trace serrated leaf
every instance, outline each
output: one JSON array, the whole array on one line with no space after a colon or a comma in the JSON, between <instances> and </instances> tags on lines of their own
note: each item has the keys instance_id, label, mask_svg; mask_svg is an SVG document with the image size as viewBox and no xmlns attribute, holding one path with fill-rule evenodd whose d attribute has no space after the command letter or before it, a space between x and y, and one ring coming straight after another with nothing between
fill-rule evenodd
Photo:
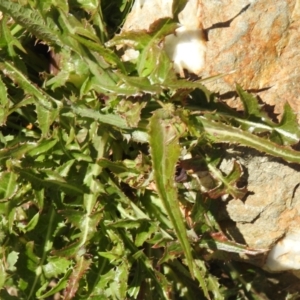
<instances>
[{"instance_id":1,"label":"serrated leaf","mask_svg":"<svg viewBox=\"0 0 300 300\"><path fill-rule=\"evenodd\" d=\"M127 228L125 229L139 228L143 220L135 220L127 219L123 218L123 219L110 224L106 227L111 228Z\"/></svg>"},{"instance_id":2,"label":"serrated leaf","mask_svg":"<svg viewBox=\"0 0 300 300\"><path fill-rule=\"evenodd\" d=\"M285 103L283 115L279 124L274 123L263 109L263 105L260 105L257 98L246 92L238 85L237 85L236 89L243 103L245 111L245 117L249 121L239 119L238 122L242 124L242 128L248 130L252 132L270 132L270 139L275 142L279 144L288 145L292 145L298 143L300 138L300 130L296 114L290 106L288 102Z\"/></svg>"},{"instance_id":3,"label":"serrated leaf","mask_svg":"<svg viewBox=\"0 0 300 300\"><path fill-rule=\"evenodd\" d=\"M208 290L211 291L214 297L213 299L216 300L224 300L225 298L225 297L220 288L220 283L219 283L217 278L210 273L207 272L206 276L208 277L206 281ZM195 259L195 263L197 267L198 272L201 273L197 276L203 276L203 272L200 271L204 269L205 269L205 262L201 259Z\"/></svg>"},{"instance_id":4,"label":"serrated leaf","mask_svg":"<svg viewBox=\"0 0 300 300\"><path fill-rule=\"evenodd\" d=\"M18 145L11 148L4 148L0 150L0 161L3 160L10 159L8 158L15 159L20 159L28 152L36 147L37 143L32 143L28 142L28 143Z\"/></svg>"},{"instance_id":5,"label":"serrated leaf","mask_svg":"<svg viewBox=\"0 0 300 300\"><path fill-rule=\"evenodd\" d=\"M170 61L162 48L159 44L164 37L169 34L173 33L178 26L178 24L174 23L169 19L162 19L155 22L149 30L154 31L154 32L149 40L144 46L138 58L137 66L137 70L140 76L147 76L153 73L152 79L159 82L163 82L166 77L162 78L156 77L154 73L155 68L158 71L162 65L166 69L164 65L168 65L167 69L170 71L172 67ZM161 75L164 73L157 72ZM175 72L173 76L175 79Z\"/></svg>"},{"instance_id":6,"label":"serrated leaf","mask_svg":"<svg viewBox=\"0 0 300 300\"><path fill-rule=\"evenodd\" d=\"M60 43L59 32L57 28L54 29L54 23L50 22L53 27L50 30L50 26L45 24L45 22L41 16L37 11L27 8L20 4L9 0L1 0L0 5L0 10L6 14L10 15L16 22L25 28L39 39L47 41L51 43L58 44Z\"/></svg>"},{"instance_id":7,"label":"serrated leaf","mask_svg":"<svg viewBox=\"0 0 300 300\"><path fill-rule=\"evenodd\" d=\"M300 152L299 152L287 147L273 143L268 140L259 137L255 135L237 128L220 123L209 120L203 117L201 120L202 123L206 132L211 136L212 140L220 142L229 142L239 144L253 148L273 156L282 158L288 162L300 163Z\"/></svg>"},{"instance_id":8,"label":"serrated leaf","mask_svg":"<svg viewBox=\"0 0 300 300\"><path fill-rule=\"evenodd\" d=\"M19 70L10 62L0 57L0 70L6 75L23 88L25 92L33 96L36 103L42 106L45 110L52 111L56 109L55 106L60 107L61 103L46 93L40 88L38 87L32 82Z\"/></svg>"},{"instance_id":9,"label":"serrated leaf","mask_svg":"<svg viewBox=\"0 0 300 300\"><path fill-rule=\"evenodd\" d=\"M68 161L57 168L56 170L60 176L65 177L67 177L70 171L72 166L74 165L75 161L76 160L70 160Z\"/></svg>"},{"instance_id":10,"label":"serrated leaf","mask_svg":"<svg viewBox=\"0 0 300 300\"><path fill-rule=\"evenodd\" d=\"M75 257L78 255L83 255L86 251L85 247L82 245L81 241L77 241L61 249L57 250L52 250L51 253L54 256L72 258L70 257Z\"/></svg>"},{"instance_id":11,"label":"serrated leaf","mask_svg":"<svg viewBox=\"0 0 300 300\"><path fill-rule=\"evenodd\" d=\"M42 133L42 137L48 137L49 133L50 126L51 126L58 116L59 112L59 110L57 109L46 110L44 106L39 104L36 105L37 118L39 125L40 130L41 128Z\"/></svg>"},{"instance_id":12,"label":"serrated leaf","mask_svg":"<svg viewBox=\"0 0 300 300\"><path fill-rule=\"evenodd\" d=\"M152 61L153 61L152 66L149 70L150 71L149 76L149 78L151 82L160 84L165 85L165 82L171 82L172 78L175 82L176 78L176 75L173 69L172 63L170 61L167 55L159 46L155 45L149 50L149 54L147 54L153 56Z\"/></svg>"},{"instance_id":13,"label":"serrated leaf","mask_svg":"<svg viewBox=\"0 0 300 300\"><path fill-rule=\"evenodd\" d=\"M26 226L22 228L23 233L24 232L27 232L31 231L35 228L38 223L40 215L40 213L39 212L35 214L30 220Z\"/></svg>"},{"instance_id":14,"label":"serrated leaf","mask_svg":"<svg viewBox=\"0 0 300 300\"><path fill-rule=\"evenodd\" d=\"M109 49L104 47L100 44L83 38L78 35L72 35L73 38L85 46L89 49L97 52L103 57L106 62L110 64L114 67L118 67L123 71L125 72L125 69L122 62L121 62L119 58L114 52ZM77 30L76 29L77 33L81 33L82 30Z\"/></svg>"},{"instance_id":15,"label":"serrated leaf","mask_svg":"<svg viewBox=\"0 0 300 300\"><path fill-rule=\"evenodd\" d=\"M48 258L48 262L47 264L43 266L43 270L44 274L47 278L57 277L59 275L63 273L66 273L68 268L70 267L71 261L65 258L55 257L50 257Z\"/></svg>"},{"instance_id":16,"label":"serrated leaf","mask_svg":"<svg viewBox=\"0 0 300 300\"><path fill-rule=\"evenodd\" d=\"M17 181L18 180L18 176L16 173L12 172L2 172L0 176L0 202L9 200L9 198L11 198L17 192L19 184Z\"/></svg>"},{"instance_id":17,"label":"serrated leaf","mask_svg":"<svg viewBox=\"0 0 300 300\"><path fill-rule=\"evenodd\" d=\"M104 168L108 168L118 178L127 184L134 188L138 188L145 185L144 184L148 175L148 169L149 167L145 161L141 161L138 157L137 161L133 161L127 160L114 162L106 159L101 159L97 162L100 166Z\"/></svg>"},{"instance_id":18,"label":"serrated leaf","mask_svg":"<svg viewBox=\"0 0 300 300\"><path fill-rule=\"evenodd\" d=\"M0 28L0 36L5 42L7 49L8 56L13 60L16 66L25 74L27 74L27 69L25 64L23 60L19 57L15 51L14 47L18 48L20 50L25 53L26 53L26 51L21 44L17 38L15 38L9 29L7 25L8 25L9 21L8 15L4 15L4 16L1 21Z\"/></svg>"},{"instance_id":19,"label":"serrated leaf","mask_svg":"<svg viewBox=\"0 0 300 300\"><path fill-rule=\"evenodd\" d=\"M7 276L7 274L5 270L4 262L1 259L0 264L0 288L2 289L5 283Z\"/></svg>"},{"instance_id":20,"label":"serrated leaf","mask_svg":"<svg viewBox=\"0 0 300 300\"><path fill-rule=\"evenodd\" d=\"M147 220L143 222L142 223L139 227L136 233L135 240L135 245L138 247L142 246L146 240L147 241L158 229L158 225L151 222L148 220Z\"/></svg>"},{"instance_id":21,"label":"serrated leaf","mask_svg":"<svg viewBox=\"0 0 300 300\"><path fill-rule=\"evenodd\" d=\"M102 212L100 211L88 215L86 214L82 219L79 227L82 233L82 234L80 237L82 245L85 245L94 235L97 231L97 226L100 221L102 217Z\"/></svg>"},{"instance_id":22,"label":"serrated leaf","mask_svg":"<svg viewBox=\"0 0 300 300\"><path fill-rule=\"evenodd\" d=\"M45 190L43 189L39 190L34 190L33 192L35 196L35 200L37 203L37 205L39 209L39 211L42 211L44 206L45 194Z\"/></svg>"},{"instance_id":23,"label":"serrated leaf","mask_svg":"<svg viewBox=\"0 0 300 300\"><path fill-rule=\"evenodd\" d=\"M7 94L7 89L1 77L0 78L0 108L1 106L0 115L0 126L3 126L6 122L7 117L9 114L9 105L10 101Z\"/></svg>"},{"instance_id":24,"label":"serrated leaf","mask_svg":"<svg viewBox=\"0 0 300 300\"><path fill-rule=\"evenodd\" d=\"M258 255L264 253L268 251L268 249L252 249L245 245L237 243L234 241L228 240L228 238L222 233L217 233L213 234L212 235L212 239L201 239L199 246L204 248L221 250L226 252L242 254L253 255Z\"/></svg>"},{"instance_id":25,"label":"serrated leaf","mask_svg":"<svg viewBox=\"0 0 300 300\"><path fill-rule=\"evenodd\" d=\"M286 102L284 106L284 110L280 123L276 126L273 127L276 132L280 135L282 142L282 144L287 145L292 145L298 143L300 139L300 127L297 120L297 116L295 112L292 109L288 102Z\"/></svg>"},{"instance_id":26,"label":"serrated leaf","mask_svg":"<svg viewBox=\"0 0 300 300\"><path fill-rule=\"evenodd\" d=\"M140 77L128 76L118 73L117 76L118 76L120 80L118 84L118 90L116 87L112 87L111 91L116 93L120 95L131 95L129 96L141 95L144 93L155 94L159 94L163 91L162 87L158 84L154 84L150 82L149 78L144 77Z\"/></svg>"},{"instance_id":27,"label":"serrated leaf","mask_svg":"<svg viewBox=\"0 0 300 300\"><path fill-rule=\"evenodd\" d=\"M19 252L13 251L9 253L6 259L6 260L8 267L7 269L10 271L16 271L16 267L15 265L17 262L19 258Z\"/></svg>"},{"instance_id":28,"label":"serrated leaf","mask_svg":"<svg viewBox=\"0 0 300 300\"><path fill-rule=\"evenodd\" d=\"M259 121L268 124L273 124L272 120L269 117L266 112L262 109L263 105L259 104L258 99L250 94L243 90L240 85L236 84L236 90L243 104L244 108L245 118L247 119L251 119L255 121Z\"/></svg>"},{"instance_id":29,"label":"serrated leaf","mask_svg":"<svg viewBox=\"0 0 300 300\"><path fill-rule=\"evenodd\" d=\"M102 123L104 123L124 129L129 129L128 124L127 126L126 121L121 118L121 117L114 114L103 114L97 111L84 107L76 106L70 103L70 109L76 114L77 114L82 117L86 117L91 119L96 120Z\"/></svg>"},{"instance_id":30,"label":"serrated leaf","mask_svg":"<svg viewBox=\"0 0 300 300\"><path fill-rule=\"evenodd\" d=\"M35 148L32 149L27 152L27 155L32 156L37 156L44 153L48 151L56 145L57 141L58 140L52 139L54 140L43 140L38 143Z\"/></svg>"},{"instance_id":31,"label":"serrated leaf","mask_svg":"<svg viewBox=\"0 0 300 300\"><path fill-rule=\"evenodd\" d=\"M208 191L208 194L210 198L215 199L228 194L232 196L237 199L242 199L246 195L247 191L246 187L242 188L238 188L236 185L237 183L240 179L243 174L243 170L241 165L236 161L233 162L233 167L229 174L225 176L222 175L219 170L210 164L208 166L210 170L212 175L220 182L216 187Z\"/></svg>"},{"instance_id":32,"label":"serrated leaf","mask_svg":"<svg viewBox=\"0 0 300 300\"><path fill-rule=\"evenodd\" d=\"M44 173L40 172L34 172L33 170L27 169L22 169L18 167L14 167L14 170L19 173L22 177L30 182L34 188L39 189L42 187L52 187L66 192L66 193L75 195L82 194L85 192L84 187L79 187L74 183L69 182L64 180L65 179L60 180L48 179L46 178Z\"/></svg>"},{"instance_id":33,"label":"serrated leaf","mask_svg":"<svg viewBox=\"0 0 300 300\"><path fill-rule=\"evenodd\" d=\"M33 272L35 272L39 264L40 260L40 259L34 252L34 243L35 242L31 241L27 243L26 244L26 248L25 252L27 259L27 268Z\"/></svg>"},{"instance_id":34,"label":"serrated leaf","mask_svg":"<svg viewBox=\"0 0 300 300\"><path fill-rule=\"evenodd\" d=\"M112 297L116 299L126 299L127 289L127 285L129 273L129 264L125 261L116 268L115 272L115 276L113 281L111 281L110 285L110 289Z\"/></svg>"},{"instance_id":35,"label":"serrated leaf","mask_svg":"<svg viewBox=\"0 0 300 300\"><path fill-rule=\"evenodd\" d=\"M141 118L141 113L142 109L146 106L147 102L145 101L141 101L138 99L127 100L123 99L124 100L121 100L117 107L117 112L121 117L125 119L129 127L137 127L139 122Z\"/></svg>"},{"instance_id":36,"label":"serrated leaf","mask_svg":"<svg viewBox=\"0 0 300 300\"><path fill-rule=\"evenodd\" d=\"M168 243L166 247L164 249L164 253L158 262L158 264L162 264L169 261L173 260L181 256L182 254L182 249L181 245L177 242L170 242L172 243Z\"/></svg>"},{"instance_id":37,"label":"serrated leaf","mask_svg":"<svg viewBox=\"0 0 300 300\"><path fill-rule=\"evenodd\" d=\"M44 299L57 293L63 289L67 286L68 280L72 272L72 269L69 269L60 280L59 280L55 286L48 291L42 295L40 296L38 292L37 294L37 298L40 299Z\"/></svg>"},{"instance_id":38,"label":"serrated leaf","mask_svg":"<svg viewBox=\"0 0 300 300\"><path fill-rule=\"evenodd\" d=\"M191 248L188 239L185 225L179 208L179 204L177 196L177 191L174 178L175 174L175 168L180 154L180 150L178 142L179 138L179 133L175 126L176 120L172 115L172 110L162 109L161 110L155 111L150 120L149 127L149 140L151 155L153 163L154 177L158 193L163 203L174 228L188 262L188 266L193 277L194 275Z\"/></svg>"},{"instance_id":39,"label":"serrated leaf","mask_svg":"<svg viewBox=\"0 0 300 300\"><path fill-rule=\"evenodd\" d=\"M71 222L73 226L77 227L78 228L80 227L80 223L84 215L84 212L78 210L70 209L66 209L68 210L63 210L59 211L59 215L60 214L66 218L68 222Z\"/></svg>"},{"instance_id":40,"label":"serrated leaf","mask_svg":"<svg viewBox=\"0 0 300 300\"><path fill-rule=\"evenodd\" d=\"M83 256L78 259L77 260L76 264L73 268L72 272L69 278L68 282L64 291L64 299L67 300L73 299L77 291L79 286L79 282L84 274L85 274L90 265L92 261L85 259Z\"/></svg>"}]
</instances>

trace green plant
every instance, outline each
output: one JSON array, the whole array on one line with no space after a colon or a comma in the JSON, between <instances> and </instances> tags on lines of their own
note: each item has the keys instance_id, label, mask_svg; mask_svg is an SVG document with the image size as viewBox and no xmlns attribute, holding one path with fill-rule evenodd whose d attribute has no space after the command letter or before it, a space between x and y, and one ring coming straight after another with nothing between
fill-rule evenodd
<instances>
[{"instance_id":1,"label":"green plant","mask_svg":"<svg viewBox=\"0 0 300 300\"><path fill-rule=\"evenodd\" d=\"M235 269L218 267L223 273L232 275L233 283L227 286L208 267L210 253L246 253L254 255L260 252L227 240L219 240L210 234L221 230L213 215L217 199L226 194L239 198L245 197L246 189L236 185L242 174L241 167L236 162L231 173L225 176L217 169L221 159L220 142L239 143L292 162L300 162L300 154L289 146L299 141L300 132L294 114L287 104L281 123L274 123L260 107L257 100L237 85L237 92L244 103L244 113L240 114L228 108L203 86L205 80L178 79L166 54L160 47L162 38L176 29L176 23L168 19L155 24L150 33L116 33L131 5L131 1L29 1L16 2L9 0L0 0L0 9L3 13L0 30L0 126L0 202L1 222L0 275L1 299L45 299L58 293L65 299L226 299L233 295L247 295L253 299L263 299L251 286L251 281L235 281ZM130 44L141 53L135 63L124 63L120 58L123 46ZM178 172L188 173L188 182L182 183L179 175L175 177L176 167ZM208 174L206 180L200 180L196 173L203 168Z\"/></svg>"}]
</instances>

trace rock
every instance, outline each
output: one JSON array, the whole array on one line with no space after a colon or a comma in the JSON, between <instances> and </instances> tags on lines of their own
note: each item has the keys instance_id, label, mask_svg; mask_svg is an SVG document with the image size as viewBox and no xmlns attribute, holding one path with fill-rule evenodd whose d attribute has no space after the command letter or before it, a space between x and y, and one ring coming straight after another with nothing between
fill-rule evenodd
<instances>
[{"instance_id":1,"label":"rock","mask_svg":"<svg viewBox=\"0 0 300 300\"><path fill-rule=\"evenodd\" d=\"M285 102L288 101L295 111L299 111L300 105L300 87L298 83L300 79L300 59L299 52L300 26L300 0L292 0L273 1L269 0L246 0L234 1L202 0L203 14L202 21L208 37L206 63L202 76L207 77L221 73L226 74L234 70L235 72L209 84L208 89L224 94L234 90L235 83L239 83L244 89L256 92L263 101L271 105L275 105L275 113L281 113ZM231 99L230 104L239 107L239 102L235 99Z\"/></svg>"},{"instance_id":2,"label":"rock","mask_svg":"<svg viewBox=\"0 0 300 300\"><path fill-rule=\"evenodd\" d=\"M226 157L222 163L221 168L224 172L228 172L231 167L233 159L237 160L245 167L247 186L249 193L245 199L233 199L228 202L226 206L226 210L229 217L236 224L224 228L225 232L232 236L236 241L247 244L250 248L257 249L270 249L271 251L267 259L267 263L266 268L270 271L279 271L292 269L291 264L297 269L300 265L300 258L298 263L293 264L292 262L295 258L294 251L300 248L300 191L299 187L300 183L300 176L299 169L278 159L264 155L254 150L250 150L244 147L235 147ZM284 257L282 253L286 254Z\"/></svg>"},{"instance_id":3,"label":"rock","mask_svg":"<svg viewBox=\"0 0 300 300\"><path fill-rule=\"evenodd\" d=\"M152 0L136 0L133 6L131 11L128 15L122 29L123 32L134 31L140 31L144 30L149 31L151 24L155 23L157 20L167 18L173 18L172 8L173 0L166 0L162 1Z\"/></svg>"},{"instance_id":4,"label":"rock","mask_svg":"<svg viewBox=\"0 0 300 300\"><path fill-rule=\"evenodd\" d=\"M266 262L265 268L270 271L275 271L296 270L300 270L300 244L299 242L300 236L299 232L293 232L295 233L290 233L286 235L286 236L276 243L268 255ZM297 272L294 273L298 276Z\"/></svg>"}]
</instances>

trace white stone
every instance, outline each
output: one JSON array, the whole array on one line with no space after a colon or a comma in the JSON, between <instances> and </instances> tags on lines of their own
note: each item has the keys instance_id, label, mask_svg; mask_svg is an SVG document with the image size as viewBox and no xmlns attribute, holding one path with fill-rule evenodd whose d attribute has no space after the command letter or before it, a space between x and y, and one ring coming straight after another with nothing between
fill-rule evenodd
<instances>
[{"instance_id":1,"label":"white stone","mask_svg":"<svg viewBox=\"0 0 300 300\"><path fill-rule=\"evenodd\" d=\"M265 266L267 270L272 271L279 271L296 270L300 270L300 232L298 233L291 233L282 238L281 240L276 243L269 253L267 259Z\"/></svg>"}]
</instances>

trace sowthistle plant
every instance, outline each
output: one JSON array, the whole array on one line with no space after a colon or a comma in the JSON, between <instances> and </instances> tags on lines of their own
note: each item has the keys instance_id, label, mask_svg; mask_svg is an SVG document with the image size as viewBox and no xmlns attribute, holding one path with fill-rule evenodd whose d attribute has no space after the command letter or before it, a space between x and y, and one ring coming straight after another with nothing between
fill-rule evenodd
<instances>
[{"instance_id":1,"label":"sowthistle plant","mask_svg":"<svg viewBox=\"0 0 300 300\"><path fill-rule=\"evenodd\" d=\"M245 106L242 114L229 108L204 86L205 81L215 78L191 80L178 78L168 57L161 47L161 40L176 29L176 23L169 19L156 23L151 32L117 34L132 1L21 1L1 0L0 7L3 15L0 24L0 195L1 227L0 294L2 299L48 299L57 295L65 299L227 299L232 295L237 299L263 299L251 285L252 277L249 282L235 280L233 264L219 264L215 273L209 258L214 251L255 255L262 252L213 235L222 232L212 213L217 201L223 195L242 199L247 193L246 187L236 186L243 173L240 165L236 161L231 172L225 176L218 168L221 159L219 143L240 144L289 161L300 163L300 154L290 147L299 141L300 133L295 114L287 103L280 123L272 121L256 99L238 86L236 91ZM135 62L124 62L120 59L123 49L117 46L129 44L141 53ZM233 278L230 284L223 283L222 274ZM206 172L206 180L198 176L200 171Z\"/></svg>"}]
</instances>

